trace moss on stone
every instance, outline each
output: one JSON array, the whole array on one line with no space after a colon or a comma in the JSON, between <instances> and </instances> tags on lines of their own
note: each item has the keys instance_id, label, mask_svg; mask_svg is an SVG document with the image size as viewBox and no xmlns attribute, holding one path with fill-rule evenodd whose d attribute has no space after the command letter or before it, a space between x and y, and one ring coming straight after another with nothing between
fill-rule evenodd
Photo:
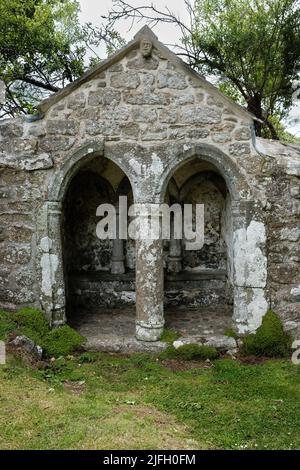
<instances>
[{"instance_id":1,"label":"moss on stone","mask_svg":"<svg viewBox=\"0 0 300 470\"><path fill-rule=\"evenodd\" d=\"M257 330L255 334L250 334L245 337L242 350L245 355L249 355L271 357L288 357L291 353L292 338L284 331L282 323L278 315L270 309L263 318L261 326Z\"/></svg>"},{"instance_id":2,"label":"moss on stone","mask_svg":"<svg viewBox=\"0 0 300 470\"><path fill-rule=\"evenodd\" d=\"M162 336L160 337L160 341L165 342L171 344L175 341L181 337L181 334L178 332L174 330L170 329L164 329Z\"/></svg>"},{"instance_id":3,"label":"moss on stone","mask_svg":"<svg viewBox=\"0 0 300 470\"><path fill-rule=\"evenodd\" d=\"M32 308L23 308L14 313L0 311L0 340L6 340L10 333L27 336L43 349L43 355L47 357L55 357L67 355L73 352L82 345L85 339L73 329L66 325L56 329L51 330L47 321L42 311Z\"/></svg>"},{"instance_id":4,"label":"moss on stone","mask_svg":"<svg viewBox=\"0 0 300 470\"><path fill-rule=\"evenodd\" d=\"M84 338L76 331L67 325L65 325L58 328L51 330L45 337L43 341L43 346L44 354L48 357L56 357L68 355L70 354L80 347L84 343Z\"/></svg>"},{"instance_id":5,"label":"moss on stone","mask_svg":"<svg viewBox=\"0 0 300 470\"><path fill-rule=\"evenodd\" d=\"M40 346L42 346L44 338L50 330L49 325L42 311L30 307L26 307L19 310L14 314L14 321L16 325L16 332L23 335L27 336Z\"/></svg>"}]
</instances>

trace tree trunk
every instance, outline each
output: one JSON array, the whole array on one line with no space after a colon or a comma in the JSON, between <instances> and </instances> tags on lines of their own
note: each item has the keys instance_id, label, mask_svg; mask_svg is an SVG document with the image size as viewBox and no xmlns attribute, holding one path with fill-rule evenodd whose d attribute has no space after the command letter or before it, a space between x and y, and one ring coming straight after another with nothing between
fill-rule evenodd
<instances>
[{"instance_id":1,"label":"tree trunk","mask_svg":"<svg viewBox=\"0 0 300 470\"><path fill-rule=\"evenodd\" d=\"M262 100L260 95L255 95L248 98L247 103L247 107L248 111L257 117L261 121L255 121L255 129L257 137L261 137L263 128L266 127L268 128L271 134L271 138L274 140L279 140L277 132L273 125L269 120L264 118L262 107Z\"/></svg>"},{"instance_id":2,"label":"tree trunk","mask_svg":"<svg viewBox=\"0 0 300 470\"><path fill-rule=\"evenodd\" d=\"M259 95L256 95L249 97L247 101L247 107L248 111L261 121L264 121L262 109L262 101ZM255 121L255 126L256 134L259 138L262 134L263 122Z\"/></svg>"},{"instance_id":3,"label":"tree trunk","mask_svg":"<svg viewBox=\"0 0 300 470\"><path fill-rule=\"evenodd\" d=\"M275 128L273 124L267 119L265 121L266 125L270 131L271 135L271 138L274 140L279 140L279 137Z\"/></svg>"}]
</instances>

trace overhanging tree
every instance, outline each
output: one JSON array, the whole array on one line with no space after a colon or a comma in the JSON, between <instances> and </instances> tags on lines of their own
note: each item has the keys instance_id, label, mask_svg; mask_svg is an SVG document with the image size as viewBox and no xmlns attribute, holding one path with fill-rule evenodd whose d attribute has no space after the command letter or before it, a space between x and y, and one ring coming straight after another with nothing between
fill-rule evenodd
<instances>
[{"instance_id":1,"label":"overhanging tree","mask_svg":"<svg viewBox=\"0 0 300 470\"><path fill-rule=\"evenodd\" d=\"M35 103L47 94L58 90L82 74L84 70L84 59L86 52L82 31L78 19L79 5L77 1L71 0L0 0L0 79L4 80L6 87L7 99L5 104L0 111L0 116L11 116L32 111Z\"/></svg>"}]
</instances>

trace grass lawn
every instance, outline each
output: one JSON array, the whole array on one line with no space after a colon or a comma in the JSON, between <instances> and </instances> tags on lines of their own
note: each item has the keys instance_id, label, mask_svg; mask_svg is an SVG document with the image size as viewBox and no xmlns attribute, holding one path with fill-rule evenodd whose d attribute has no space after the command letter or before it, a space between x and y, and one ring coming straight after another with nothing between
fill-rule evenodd
<instances>
[{"instance_id":1,"label":"grass lawn","mask_svg":"<svg viewBox=\"0 0 300 470\"><path fill-rule=\"evenodd\" d=\"M243 365L238 361L222 359L216 360L213 364L199 363L187 369L183 366L172 361L162 362L152 355L137 354L127 357L98 353L57 360L44 369L34 369L24 365L20 360L10 357L7 364L0 367L0 449L300 449L300 368L287 361L269 361L259 365Z\"/></svg>"}]
</instances>

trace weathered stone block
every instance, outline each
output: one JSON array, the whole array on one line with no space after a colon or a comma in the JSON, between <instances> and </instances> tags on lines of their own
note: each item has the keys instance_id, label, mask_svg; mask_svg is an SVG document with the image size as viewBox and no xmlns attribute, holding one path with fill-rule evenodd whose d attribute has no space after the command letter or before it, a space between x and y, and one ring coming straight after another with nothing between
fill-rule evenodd
<instances>
[{"instance_id":1,"label":"weathered stone block","mask_svg":"<svg viewBox=\"0 0 300 470\"><path fill-rule=\"evenodd\" d=\"M3 153L10 155L24 156L31 155L36 151L37 145L37 140L36 138L28 139L22 139L12 138L14 139L7 140L2 142L1 145Z\"/></svg>"},{"instance_id":2,"label":"weathered stone block","mask_svg":"<svg viewBox=\"0 0 300 470\"><path fill-rule=\"evenodd\" d=\"M238 157L244 157L250 154L250 145L247 143L234 143L229 146L229 150L230 154L234 155Z\"/></svg>"},{"instance_id":3,"label":"weathered stone block","mask_svg":"<svg viewBox=\"0 0 300 470\"><path fill-rule=\"evenodd\" d=\"M217 134L212 134L212 138L213 142L220 143L225 143L230 141L231 139L231 135L227 133L215 133Z\"/></svg>"},{"instance_id":4,"label":"weathered stone block","mask_svg":"<svg viewBox=\"0 0 300 470\"><path fill-rule=\"evenodd\" d=\"M47 123L46 127L48 135L49 134L60 135L60 134L73 136L78 132L79 126L79 122L77 121L65 119L66 120L48 120Z\"/></svg>"},{"instance_id":5,"label":"weathered stone block","mask_svg":"<svg viewBox=\"0 0 300 470\"><path fill-rule=\"evenodd\" d=\"M150 140L148 141L154 140L152 141L159 140L163 140L167 138L168 136L168 129L161 126L155 125L157 126L152 126L145 131L142 135L142 140Z\"/></svg>"},{"instance_id":6,"label":"weathered stone block","mask_svg":"<svg viewBox=\"0 0 300 470\"><path fill-rule=\"evenodd\" d=\"M122 72L124 69L123 65L120 63L116 63L110 66L112 67L109 68L109 72ZM104 79L106 76L105 72L101 74L98 78L100 78Z\"/></svg>"},{"instance_id":7,"label":"weathered stone block","mask_svg":"<svg viewBox=\"0 0 300 470\"><path fill-rule=\"evenodd\" d=\"M51 152L68 150L73 146L75 142L75 138L73 137L61 136L47 136L40 139L39 144L39 149L43 151L44 152Z\"/></svg>"},{"instance_id":8,"label":"weathered stone block","mask_svg":"<svg viewBox=\"0 0 300 470\"><path fill-rule=\"evenodd\" d=\"M151 108L148 108L136 107L132 109L132 120L138 122L153 122L157 120L157 113L155 109Z\"/></svg>"},{"instance_id":9,"label":"weathered stone block","mask_svg":"<svg viewBox=\"0 0 300 470\"><path fill-rule=\"evenodd\" d=\"M30 261L31 255L31 246L27 245L20 244L22 245L12 244L2 244L0 251L0 262L3 262L5 264L10 264L14 265L21 264L26 264Z\"/></svg>"},{"instance_id":10,"label":"weathered stone block","mask_svg":"<svg viewBox=\"0 0 300 470\"><path fill-rule=\"evenodd\" d=\"M130 116L130 108L125 106L121 106L113 109L109 110L105 113L102 114L102 118L107 118L112 121L118 121L122 122L128 120Z\"/></svg>"},{"instance_id":11,"label":"weathered stone block","mask_svg":"<svg viewBox=\"0 0 300 470\"><path fill-rule=\"evenodd\" d=\"M29 157L21 161L20 167L23 169L28 171L45 170L53 167L54 164L52 158L46 153L42 153L38 155L33 157Z\"/></svg>"},{"instance_id":12,"label":"weathered stone block","mask_svg":"<svg viewBox=\"0 0 300 470\"><path fill-rule=\"evenodd\" d=\"M127 62L127 66L129 69L144 70L155 70L157 69L159 64L157 60L152 57L146 58L140 56L136 58Z\"/></svg>"},{"instance_id":13,"label":"weathered stone block","mask_svg":"<svg viewBox=\"0 0 300 470\"><path fill-rule=\"evenodd\" d=\"M144 86L150 89L151 90L153 86L155 81L155 77L154 74L150 73L145 73L145 72L141 74L140 75L142 83L142 86Z\"/></svg>"},{"instance_id":14,"label":"weathered stone block","mask_svg":"<svg viewBox=\"0 0 300 470\"><path fill-rule=\"evenodd\" d=\"M157 80L157 84L158 88L167 88L181 90L187 88L186 77L182 74L169 71L163 71L158 73Z\"/></svg>"},{"instance_id":15,"label":"weathered stone block","mask_svg":"<svg viewBox=\"0 0 300 470\"><path fill-rule=\"evenodd\" d=\"M223 101L222 101L216 97L209 95L208 95L206 99L206 102L208 106L213 106L219 108L223 108L224 104Z\"/></svg>"},{"instance_id":16,"label":"weathered stone block","mask_svg":"<svg viewBox=\"0 0 300 470\"><path fill-rule=\"evenodd\" d=\"M8 241L18 243L30 243L32 238L33 233L33 229L20 225L9 225L11 226L1 227L0 237L0 241Z\"/></svg>"},{"instance_id":17,"label":"weathered stone block","mask_svg":"<svg viewBox=\"0 0 300 470\"><path fill-rule=\"evenodd\" d=\"M211 108L195 106L196 107L192 107L184 108L181 113L181 121L186 124L197 124L201 125L210 124L215 124L221 122L221 111L212 109Z\"/></svg>"},{"instance_id":18,"label":"weathered stone block","mask_svg":"<svg viewBox=\"0 0 300 470\"><path fill-rule=\"evenodd\" d=\"M162 93L158 93L146 91L144 93L140 93L124 92L124 99L126 103L134 105L168 105L170 102L170 96L166 94Z\"/></svg>"},{"instance_id":19,"label":"weathered stone block","mask_svg":"<svg viewBox=\"0 0 300 470\"><path fill-rule=\"evenodd\" d=\"M90 92L88 98L88 102L89 106L97 106L101 105L108 106L115 106L119 104L121 99L121 95L120 91L112 88L106 88Z\"/></svg>"},{"instance_id":20,"label":"weathered stone block","mask_svg":"<svg viewBox=\"0 0 300 470\"><path fill-rule=\"evenodd\" d=\"M176 108L170 108L165 108L160 110L159 113L159 118L160 122L165 123L173 124L177 122L178 117Z\"/></svg>"},{"instance_id":21,"label":"weathered stone block","mask_svg":"<svg viewBox=\"0 0 300 470\"><path fill-rule=\"evenodd\" d=\"M129 123L123 124L121 126L122 132L122 136L125 138L133 138L137 140L138 140L139 136L140 128L138 124L131 122L127 122Z\"/></svg>"},{"instance_id":22,"label":"weathered stone block","mask_svg":"<svg viewBox=\"0 0 300 470\"><path fill-rule=\"evenodd\" d=\"M117 125L117 122L109 120L105 120L107 121L87 121L86 126L86 132L90 135L94 136L95 135L104 135L109 136L116 135L120 134L120 127L118 123Z\"/></svg>"},{"instance_id":23,"label":"weathered stone block","mask_svg":"<svg viewBox=\"0 0 300 470\"><path fill-rule=\"evenodd\" d=\"M280 236L281 240L287 240L293 242L297 242L300 238L300 228L298 227L294 227L292 228L285 228L281 230Z\"/></svg>"},{"instance_id":24,"label":"weathered stone block","mask_svg":"<svg viewBox=\"0 0 300 470\"><path fill-rule=\"evenodd\" d=\"M83 109L86 103L86 97L84 93L82 92L80 92L78 93L71 94L69 98L68 99L67 104L68 108L72 109L73 110Z\"/></svg>"},{"instance_id":25,"label":"weathered stone block","mask_svg":"<svg viewBox=\"0 0 300 470\"><path fill-rule=\"evenodd\" d=\"M27 337L23 335L19 336L18 336L11 341L10 344L15 347L21 349L25 351L29 354L33 356L37 359L41 359L42 357L42 348L38 345L34 343L34 341Z\"/></svg>"},{"instance_id":26,"label":"weathered stone block","mask_svg":"<svg viewBox=\"0 0 300 470\"><path fill-rule=\"evenodd\" d=\"M243 141L250 140L251 136L251 133L249 127L244 127L237 129L234 134L235 139L238 141Z\"/></svg>"},{"instance_id":27,"label":"weathered stone block","mask_svg":"<svg viewBox=\"0 0 300 470\"><path fill-rule=\"evenodd\" d=\"M193 129L189 129L187 132L187 134L188 138L193 139L199 140L207 138L209 136L209 132L208 129L204 128L197 128Z\"/></svg>"},{"instance_id":28,"label":"weathered stone block","mask_svg":"<svg viewBox=\"0 0 300 470\"><path fill-rule=\"evenodd\" d=\"M193 104L195 100L194 94L191 92L184 92L186 93L181 93L180 95L172 97L172 105L177 106L181 106L191 104Z\"/></svg>"},{"instance_id":29,"label":"weathered stone block","mask_svg":"<svg viewBox=\"0 0 300 470\"><path fill-rule=\"evenodd\" d=\"M23 126L20 122L3 121L3 123L0 122L0 136L4 137L4 138L8 137L9 138L21 137L23 134Z\"/></svg>"},{"instance_id":30,"label":"weathered stone block","mask_svg":"<svg viewBox=\"0 0 300 470\"><path fill-rule=\"evenodd\" d=\"M36 124L31 122L28 130L28 134L29 136L38 137L42 137L46 135L46 131L44 123L38 123Z\"/></svg>"},{"instance_id":31,"label":"weathered stone block","mask_svg":"<svg viewBox=\"0 0 300 470\"><path fill-rule=\"evenodd\" d=\"M122 73L113 74L111 77L111 86L115 88L135 89L136 88L140 85L140 79L138 74L134 72L120 72Z\"/></svg>"}]
</instances>

